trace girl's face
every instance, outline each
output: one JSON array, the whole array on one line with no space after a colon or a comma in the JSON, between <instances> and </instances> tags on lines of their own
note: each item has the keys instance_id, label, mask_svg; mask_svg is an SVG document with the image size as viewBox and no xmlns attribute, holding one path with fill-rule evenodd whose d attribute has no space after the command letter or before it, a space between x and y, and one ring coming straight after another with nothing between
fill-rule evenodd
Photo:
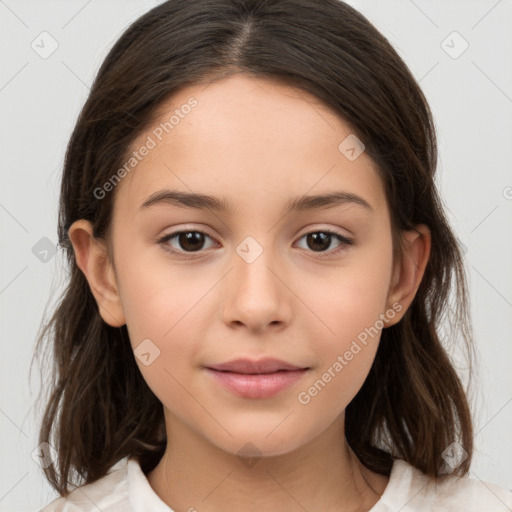
<instances>
[{"instance_id":1,"label":"girl's face","mask_svg":"<svg viewBox=\"0 0 512 512\"><path fill-rule=\"evenodd\" d=\"M382 328L397 322L406 310L421 276L408 272L393 274L391 226L383 185L370 158L343 120L320 104L316 98L291 87L241 74L207 85L186 87L160 108L158 120L133 144L134 160L128 161L116 187L106 185L101 193L115 193L111 238L115 271L108 273L112 288L95 293L104 320L114 326L126 324L139 367L146 382L164 406L167 429L184 428L234 455L248 446L262 455L281 455L312 441L336 421L342 424L346 406L360 389L372 365ZM274 358L300 369L294 372L259 369L272 375L245 375L215 371L211 367L239 359L258 361ZM312 199L331 194L331 199ZM240 372L258 371L247 367ZM423 269L422 262L411 267Z\"/></svg>"}]
</instances>

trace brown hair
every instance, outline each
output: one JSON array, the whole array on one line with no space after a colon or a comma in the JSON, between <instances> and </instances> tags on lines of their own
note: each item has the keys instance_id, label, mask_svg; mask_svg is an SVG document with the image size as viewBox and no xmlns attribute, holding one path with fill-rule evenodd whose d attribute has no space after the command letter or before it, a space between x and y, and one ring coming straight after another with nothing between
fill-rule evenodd
<instances>
[{"instance_id":1,"label":"brown hair","mask_svg":"<svg viewBox=\"0 0 512 512\"><path fill-rule=\"evenodd\" d=\"M127 455L138 457L144 472L153 468L162 456L166 443L162 405L146 384L136 364L125 325L116 329L104 323L83 273L78 269L68 235L69 226L79 218L92 221L95 237L108 239L114 192L99 200L94 193L121 167L133 141L149 125L162 102L187 85L210 82L234 73L244 72L279 81L311 93L349 123L378 168L384 184L392 221L395 257L401 256L400 232L423 222L429 226L432 236L431 255L422 281L412 304L400 322L383 330L377 355L365 383L346 409L346 439L362 463L374 472L389 475L394 457L403 459L432 477L451 472L461 476L468 473L473 449L471 415L464 388L441 342L440 330L445 320L461 337L471 360L471 332L465 271L457 241L446 220L434 180L437 158L436 136L431 111L415 79L385 37L360 13L338 0L170 0L154 8L133 23L113 46L100 68L67 146L62 180L58 228L59 244L66 252L70 271L69 281L50 320L41 328L36 354L46 338L53 364L47 400L40 431L40 442L48 442L57 450L58 459L44 471L48 481L60 494L67 495L70 485L93 482L103 476L112 465ZM444 462L442 452L455 440L461 444L469 456L453 471ZM449 301L453 290L456 307Z\"/></svg>"}]
</instances>

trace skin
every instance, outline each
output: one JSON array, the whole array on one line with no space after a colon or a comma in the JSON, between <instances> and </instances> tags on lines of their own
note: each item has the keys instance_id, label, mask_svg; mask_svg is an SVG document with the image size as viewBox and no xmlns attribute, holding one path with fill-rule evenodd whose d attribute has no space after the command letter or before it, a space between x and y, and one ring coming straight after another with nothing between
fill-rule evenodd
<instances>
[{"instance_id":1,"label":"skin","mask_svg":"<svg viewBox=\"0 0 512 512\"><path fill-rule=\"evenodd\" d=\"M148 338L161 352L148 367L136 359L143 377L164 406L168 443L165 455L147 479L160 498L176 511L199 510L203 512L232 510L257 511L343 511L368 510L378 501L389 480L364 468L347 444L344 435L345 409L362 385L372 365L381 334L375 335L308 404L299 403L297 396L318 381L359 334L385 315L384 328L400 321L415 296L430 253L430 231L424 224L404 233L405 251L402 259L393 263L390 217L383 185L371 159L364 152L352 162L337 147L351 132L349 125L314 97L296 88L240 73L211 84L189 86L161 105L154 125L134 142L134 149L144 143L153 128L193 96L199 102L116 187L111 236L111 262L105 242L93 238L91 223L79 219L69 230L78 265L87 278L104 321L114 327L126 324L133 349ZM249 399L232 394L211 379L202 366L244 357L258 360L268 355L310 369L296 385L269 399ZM222 197L233 207L231 213L185 208L166 203L139 210L140 205L153 193L165 188ZM286 202L292 197L325 193L345 190L366 199L371 210L352 202L308 211L287 213ZM165 247L188 253L178 237L160 244L155 239L186 229L208 231L203 244L196 242L193 260L165 251ZM345 247L332 236L320 250L304 235L333 230L355 242ZM250 264L235 249L250 235L264 251ZM256 449L252 465L237 455L248 442ZM395 306L393 318L385 313Z\"/></svg>"}]
</instances>

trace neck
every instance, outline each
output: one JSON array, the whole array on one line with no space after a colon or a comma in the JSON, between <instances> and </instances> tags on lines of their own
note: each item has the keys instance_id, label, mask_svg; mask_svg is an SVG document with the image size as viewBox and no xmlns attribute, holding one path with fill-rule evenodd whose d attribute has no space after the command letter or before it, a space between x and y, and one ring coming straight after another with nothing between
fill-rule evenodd
<instances>
[{"instance_id":1,"label":"neck","mask_svg":"<svg viewBox=\"0 0 512 512\"><path fill-rule=\"evenodd\" d=\"M371 472L362 465L348 445L344 435L344 419L342 415L325 431L310 443L284 455L245 459L217 447L195 433L179 421L167 422L168 442L164 455L157 466L147 476L150 485L163 501L175 511L223 512L227 510L242 510L246 512L301 510L331 512L367 511L378 501L388 482L388 478Z\"/></svg>"}]
</instances>

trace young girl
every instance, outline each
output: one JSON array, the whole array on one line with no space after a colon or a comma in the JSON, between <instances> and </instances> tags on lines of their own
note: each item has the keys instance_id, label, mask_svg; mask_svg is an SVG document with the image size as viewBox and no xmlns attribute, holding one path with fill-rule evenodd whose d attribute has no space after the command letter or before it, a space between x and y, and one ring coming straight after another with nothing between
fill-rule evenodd
<instances>
[{"instance_id":1,"label":"young girl","mask_svg":"<svg viewBox=\"0 0 512 512\"><path fill-rule=\"evenodd\" d=\"M50 340L55 362L53 383L40 430L40 444L57 455L44 465L46 477L61 496L43 511L322 511L504 511L512 508L512 492L469 477L473 433L467 397L440 339L441 322L450 321L471 348L464 267L459 247L448 224L434 182L437 153L431 112L414 78L387 40L359 12L337 0L169 0L148 12L127 29L104 61L69 142L61 190L59 239L69 258L70 283L39 341ZM458 306L450 308L452 291Z\"/></svg>"}]
</instances>

